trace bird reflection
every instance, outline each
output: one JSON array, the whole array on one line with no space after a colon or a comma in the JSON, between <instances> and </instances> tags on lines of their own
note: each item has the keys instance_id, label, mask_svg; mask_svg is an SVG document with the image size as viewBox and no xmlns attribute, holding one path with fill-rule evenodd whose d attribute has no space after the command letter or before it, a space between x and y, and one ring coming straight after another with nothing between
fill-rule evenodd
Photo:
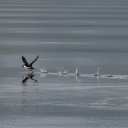
<instances>
[{"instance_id":1,"label":"bird reflection","mask_svg":"<svg viewBox=\"0 0 128 128\"><path fill-rule=\"evenodd\" d=\"M34 73L31 73L27 74L27 75L23 77L22 83L26 83L28 79L30 79L37 82L37 80L33 78L35 75Z\"/></svg>"}]
</instances>

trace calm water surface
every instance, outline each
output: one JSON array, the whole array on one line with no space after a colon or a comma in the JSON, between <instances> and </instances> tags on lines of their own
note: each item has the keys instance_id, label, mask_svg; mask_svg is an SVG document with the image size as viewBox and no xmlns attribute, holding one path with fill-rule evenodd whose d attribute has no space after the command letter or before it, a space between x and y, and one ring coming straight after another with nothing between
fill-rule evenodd
<instances>
[{"instance_id":1,"label":"calm water surface","mask_svg":"<svg viewBox=\"0 0 128 128\"><path fill-rule=\"evenodd\" d=\"M55 0L41 0L33 1L23 0L24 1L9 0L5 1L1 0L0 3L0 126L3 128L51 128L86 128L127 128L128 124L128 84L127 86L128 79L118 79L95 77L90 77L74 76L75 70L78 66L80 74L96 74L98 68L100 68L100 75L128 75L128 58L128 35L127 37L128 30L128 2L124 0L120 1L110 0L90 0L67 0L63 1ZM32 74L21 67L23 63L20 56L25 56L30 63L37 55L41 56L33 66L37 69L36 70L32 77L38 81L34 81L30 79L23 82L24 77L27 77ZM69 74L60 76L58 72L61 69L69 70ZM45 68L48 72L48 74L43 74L38 70L41 68Z\"/></svg>"}]
</instances>

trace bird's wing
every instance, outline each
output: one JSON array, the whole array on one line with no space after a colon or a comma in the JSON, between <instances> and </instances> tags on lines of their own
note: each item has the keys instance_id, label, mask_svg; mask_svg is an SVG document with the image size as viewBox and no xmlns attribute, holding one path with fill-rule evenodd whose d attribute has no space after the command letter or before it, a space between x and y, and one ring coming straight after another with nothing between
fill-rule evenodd
<instances>
[{"instance_id":1,"label":"bird's wing","mask_svg":"<svg viewBox=\"0 0 128 128\"><path fill-rule=\"evenodd\" d=\"M22 61L26 64L24 65L29 66L28 62L27 61L23 55L22 57Z\"/></svg>"},{"instance_id":2,"label":"bird's wing","mask_svg":"<svg viewBox=\"0 0 128 128\"><path fill-rule=\"evenodd\" d=\"M32 66L34 62L38 59L39 55L38 55L36 59L30 63L30 66Z\"/></svg>"}]
</instances>

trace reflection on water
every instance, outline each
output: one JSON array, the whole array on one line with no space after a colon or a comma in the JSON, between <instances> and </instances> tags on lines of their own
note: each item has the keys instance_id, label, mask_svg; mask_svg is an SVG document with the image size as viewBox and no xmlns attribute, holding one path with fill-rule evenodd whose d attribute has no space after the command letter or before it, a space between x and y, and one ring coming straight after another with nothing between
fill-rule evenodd
<instances>
[{"instance_id":1,"label":"reflection on water","mask_svg":"<svg viewBox=\"0 0 128 128\"><path fill-rule=\"evenodd\" d=\"M38 81L32 77L36 76L35 75L33 72L32 73L26 74L27 75L23 77L22 83L26 83L28 79L30 79L36 82Z\"/></svg>"},{"instance_id":2,"label":"reflection on water","mask_svg":"<svg viewBox=\"0 0 128 128\"><path fill-rule=\"evenodd\" d=\"M21 114L25 114L32 109L33 109L33 111L34 113L38 111L39 101L39 84L37 83L33 83L32 85L22 84L23 85L22 88L21 103L20 102L21 106ZM34 100L35 98L36 100L37 101ZM29 93L30 91L30 95ZM32 91L32 95L31 93Z\"/></svg>"}]
</instances>

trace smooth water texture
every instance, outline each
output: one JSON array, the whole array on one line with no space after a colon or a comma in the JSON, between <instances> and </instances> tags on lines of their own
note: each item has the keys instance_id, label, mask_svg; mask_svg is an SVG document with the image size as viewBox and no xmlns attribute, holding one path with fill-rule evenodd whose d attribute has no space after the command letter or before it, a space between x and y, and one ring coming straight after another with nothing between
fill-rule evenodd
<instances>
[{"instance_id":1,"label":"smooth water texture","mask_svg":"<svg viewBox=\"0 0 128 128\"><path fill-rule=\"evenodd\" d=\"M0 3L0 127L5 128L76 128L127 128L128 124L128 84L128 58L128 35L127 37L128 29L128 2L125 0L120 1L118 0L67 0L42 0L32 1L26 0L19 1L13 0L1 0ZM23 63L21 57L21 56L25 56L28 62L33 61L37 56L39 54L39 59L35 62L33 66L36 70L33 74L21 67ZM48 71L48 73L41 73L40 68ZM78 68L80 75L75 75L75 70ZM100 68L99 76L96 76L98 68ZM66 74L62 72L68 70ZM30 77L34 79L33 81Z\"/></svg>"}]
</instances>

